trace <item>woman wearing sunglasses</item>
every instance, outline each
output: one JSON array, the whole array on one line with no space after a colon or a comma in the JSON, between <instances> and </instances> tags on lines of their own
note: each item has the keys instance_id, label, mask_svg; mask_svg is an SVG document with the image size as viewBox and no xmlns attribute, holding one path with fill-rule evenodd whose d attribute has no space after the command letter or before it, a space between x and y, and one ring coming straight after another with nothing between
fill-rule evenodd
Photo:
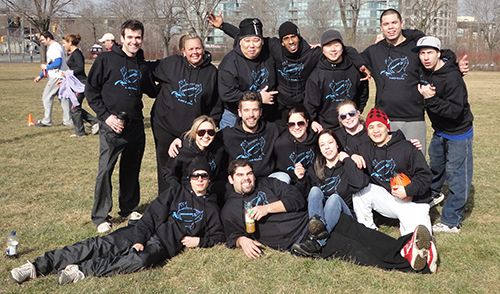
<instances>
[{"instance_id":1,"label":"woman wearing sunglasses","mask_svg":"<svg viewBox=\"0 0 500 294\"><path fill-rule=\"evenodd\" d=\"M313 149L316 142L316 133L311 129L309 124L310 120L309 114L306 109L302 104L296 104L289 110L287 123L288 131L283 132L276 141L274 151L276 158L276 167L278 171L287 173L290 177L292 183L296 183L297 179L295 172L296 169L303 173L312 165L314 158L314 151Z\"/></svg>"},{"instance_id":2,"label":"woman wearing sunglasses","mask_svg":"<svg viewBox=\"0 0 500 294\"><path fill-rule=\"evenodd\" d=\"M223 161L227 161L224 150L223 145L219 140L215 140L216 134L216 126L214 120L210 117L206 115L202 115L195 119L189 131L184 134L183 146L178 149L179 153L175 158L171 158L163 168L163 179L168 183L169 187L189 184L189 172L188 168L193 159L199 156L205 157L211 168L212 180L212 184L218 179L217 175L219 174L220 166L223 166Z\"/></svg>"}]
</instances>

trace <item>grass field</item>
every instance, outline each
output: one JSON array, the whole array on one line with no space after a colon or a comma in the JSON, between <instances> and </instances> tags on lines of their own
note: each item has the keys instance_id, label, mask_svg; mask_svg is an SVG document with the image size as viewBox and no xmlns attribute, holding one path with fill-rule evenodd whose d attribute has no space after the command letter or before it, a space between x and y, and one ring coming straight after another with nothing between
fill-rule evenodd
<instances>
[{"instance_id":1,"label":"grass field","mask_svg":"<svg viewBox=\"0 0 500 294\"><path fill-rule=\"evenodd\" d=\"M39 71L39 64L0 64L0 193L0 237L5 241L11 230L16 230L20 238L19 259L0 259L0 293L330 293L334 292L379 293L465 293L472 292L483 293L496 292L500 287L500 196L498 168L500 139L497 131L500 126L500 73L472 72L465 78L475 119L473 196L468 206L468 218L464 221L461 234L436 234L441 263L437 274L431 275L407 274L360 266L336 260L328 261L296 258L287 253L267 249L263 257L257 260L247 259L241 250L230 250L221 245L211 249L189 249L162 266L132 274L103 278L88 277L76 284L57 286L54 274L18 285L9 279L9 270L44 253L95 235L96 231L90 219L98 156L98 136L89 135L85 138L69 138L74 129L65 127L38 128L26 126L28 115L32 114L35 121L43 116L41 97L45 81L37 85L32 81ZM144 97L145 107L147 143L141 170L141 212L156 196L156 167L154 145L149 123L149 113L153 100ZM54 103L54 125L62 122L62 109ZM398 237L398 228L383 226L382 231ZM112 212L115 227L126 225L117 221L117 206ZM117 188L113 199L117 202ZM438 215L440 208L432 213Z\"/></svg>"}]
</instances>

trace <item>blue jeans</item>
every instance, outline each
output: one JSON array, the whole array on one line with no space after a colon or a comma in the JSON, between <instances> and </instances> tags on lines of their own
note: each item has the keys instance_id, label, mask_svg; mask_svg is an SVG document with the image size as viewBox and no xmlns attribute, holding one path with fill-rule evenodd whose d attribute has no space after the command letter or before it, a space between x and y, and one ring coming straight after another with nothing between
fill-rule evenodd
<instances>
[{"instance_id":1,"label":"blue jeans","mask_svg":"<svg viewBox=\"0 0 500 294\"><path fill-rule=\"evenodd\" d=\"M226 127L232 127L235 125L236 121L237 118L235 114L234 114L230 111L226 109L224 109L220 123L219 122L220 130L221 130Z\"/></svg>"},{"instance_id":2,"label":"blue jeans","mask_svg":"<svg viewBox=\"0 0 500 294\"><path fill-rule=\"evenodd\" d=\"M433 194L440 193L444 180L448 181L450 192L442 210L441 222L450 227L460 226L462 219L462 215L470 189L473 172L473 156L472 152L473 144L473 137L464 140L456 141L449 140L434 133L429 147L430 165L433 176L431 188Z\"/></svg>"},{"instance_id":3,"label":"blue jeans","mask_svg":"<svg viewBox=\"0 0 500 294\"><path fill-rule=\"evenodd\" d=\"M342 212L348 215L352 216L352 215L348 207L340 196L336 194L332 194L327 200L326 198L321 190L317 187L313 187L310 191L308 197L308 209L310 218L317 214L326 226L327 231L330 233L336 225L339 219ZM325 245L327 239L318 240L321 246Z\"/></svg>"}]
</instances>

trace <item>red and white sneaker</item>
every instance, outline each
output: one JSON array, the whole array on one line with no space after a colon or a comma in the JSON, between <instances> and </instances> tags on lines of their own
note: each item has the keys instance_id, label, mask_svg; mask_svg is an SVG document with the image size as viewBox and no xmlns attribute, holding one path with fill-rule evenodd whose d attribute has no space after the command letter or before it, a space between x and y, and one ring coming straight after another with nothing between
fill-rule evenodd
<instances>
[{"instance_id":1,"label":"red and white sneaker","mask_svg":"<svg viewBox=\"0 0 500 294\"><path fill-rule=\"evenodd\" d=\"M415 229L410 241L401 249L401 253L408 261L411 265L414 270L419 271L423 269L427 263L428 257L428 252L431 245L431 235L428 229L424 225L420 225Z\"/></svg>"},{"instance_id":2,"label":"red and white sneaker","mask_svg":"<svg viewBox=\"0 0 500 294\"><path fill-rule=\"evenodd\" d=\"M431 273L435 273L437 270L438 265L437 263L438 259L438 255L436 247L433 241L429 242L431 243L430 249L428 250L427 257L427 263L431 272Z\"/></svg>"}]
</instances>

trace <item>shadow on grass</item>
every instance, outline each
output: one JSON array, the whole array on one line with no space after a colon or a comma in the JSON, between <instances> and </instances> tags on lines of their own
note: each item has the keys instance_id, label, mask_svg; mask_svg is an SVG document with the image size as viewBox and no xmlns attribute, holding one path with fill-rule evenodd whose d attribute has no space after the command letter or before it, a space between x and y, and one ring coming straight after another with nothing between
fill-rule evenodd
<instances>
[{"instance_id":1,"label":"shadow on grass","mask_svg":"<svg viewBox=\"0 0 500 294\"><path fill-rule=\"evenodd\" d=\"M33 133L29 133L22 136L10 138L11 139L0 139L0 144L9 143L20 141L27 139L35 138L47 135L48 134L59 133L66 132L69 130L73 130L73 127L56 127L52 126L52 127L46 127L42 129L47 131ZM42 128L38 127L34 126L33 128L38 128ZM47 128L52 129L50 130L45 130L48 129Z\"/></svg>"}]
</instances>

